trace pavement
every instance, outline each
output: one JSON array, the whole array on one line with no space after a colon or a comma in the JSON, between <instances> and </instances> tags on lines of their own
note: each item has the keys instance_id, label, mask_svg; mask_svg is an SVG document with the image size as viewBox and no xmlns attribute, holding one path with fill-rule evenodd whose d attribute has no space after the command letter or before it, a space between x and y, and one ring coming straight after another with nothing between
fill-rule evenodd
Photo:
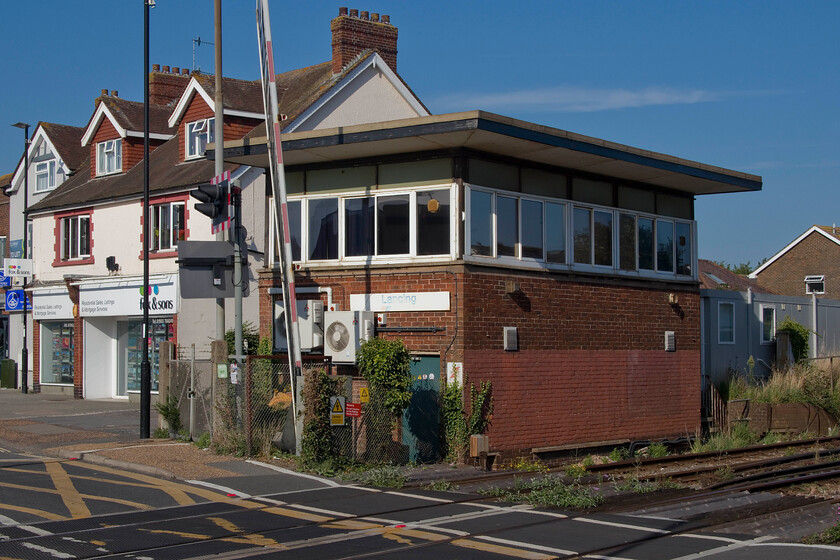
<instances>
[{"instance_id":1,"label":"pavement","mask_svg":"<svg viewBox=\"0 0 840 560\"><path fill-rule=\"evenodd\" d=\"M75 459L158 477L195 481L208 480L218 481L236 477L261 477L295 470L295 462L288 458L257 460L222 455L183 441L140 437L140 404L113 399L105 400L76 399L71 396L40 393L23 394L18 390L0 389L0 446L11 451L43 456ZM426 484L436 481L472 478L482 472L472 467L455 467L445 464L413 467L405 471L413 484ZM151 434L158 426L158 413L153 408L150 413Z\"/></svg>"}]
</instances>

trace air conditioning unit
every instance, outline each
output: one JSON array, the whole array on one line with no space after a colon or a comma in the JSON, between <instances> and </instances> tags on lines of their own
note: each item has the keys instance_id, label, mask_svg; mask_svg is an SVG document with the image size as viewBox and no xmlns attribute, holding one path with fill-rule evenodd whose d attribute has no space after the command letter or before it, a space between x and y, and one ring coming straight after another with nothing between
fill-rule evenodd
<instances>
[{"instance_id":1,"label":"air conditioning unit","mask_svg":"<svg viewBox=\"0 0 840 560\"><path fill-rule=\"evenodd\" d=\"M301 352L310 352L323 346L323 334L324 304L319 300L297 300L296 305L301 348ZM288 343L287 339L285 309L284 300L275 301L274 312L274 352L288 352Z\"/></svg>"},{"instance_id":2,"label":"air conditioning unit","mask_svg":"<svg viewBox=\"0 0 840 560\"><path fill-rule=\"evenodd\" d=\"M332 359L333 363L352 364L356 363L356 355L361 343L374 336L375 320L374 313L369 311L333 311L325 313L324 346L324 354Z\"/></svg>"}]
</instances>

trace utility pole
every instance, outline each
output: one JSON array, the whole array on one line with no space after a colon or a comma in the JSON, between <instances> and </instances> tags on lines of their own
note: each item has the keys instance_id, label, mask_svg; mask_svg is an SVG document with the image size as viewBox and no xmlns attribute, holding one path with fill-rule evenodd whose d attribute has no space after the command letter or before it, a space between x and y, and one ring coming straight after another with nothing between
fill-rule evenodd
<instances>
[{"instance_id":1,"label":"utility pole","mask_svg":"<svg viewBox=\"0 0 840 560\"><path fill-rule=\"evenodd\" d=\"M215 177L220 177L224 170L223 108L222 85L222 23L221 0L214 0L215 41L214 45L215 55L215 102L214 109L215 173ZM225 330L225 298L216 298L216 340L224 340ZM225 233L223 229L216 233L216 241L225 241Z\"/></svg>"},{"instance_id":2,"label":"utility pole","mask_svg":"<svg viewBox=\"0 0 840 560\"><path fill-rule=\"evenodd\" d=\"M140 422L140 439L146 439L150 437L151 383L151 367L149 357L150 346L149 342L149 265L150 225L149 150L149 118L149 9L155 5L154 0L143 0L144 8L144 146L143 150L144 178L143 221L143 340L144 350L141 365Z\"/></svg>"}]
</instances>

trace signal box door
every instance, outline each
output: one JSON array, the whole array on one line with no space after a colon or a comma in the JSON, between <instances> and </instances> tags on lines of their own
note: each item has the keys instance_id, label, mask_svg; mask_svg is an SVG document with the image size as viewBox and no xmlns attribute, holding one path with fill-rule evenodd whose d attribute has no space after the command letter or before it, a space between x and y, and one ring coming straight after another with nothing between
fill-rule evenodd
<instances>
[{"instance_id":1,"label":"signal box door","mask_svg":"<svg viewBox=\"0 0 840 560\"><path fill-rule=\"evenodd\" d=\"M420 463L432 463L439 459L440 449L440 356L412 356L411 372L413 380L411 401L403 416L402 433L402 444L408 447L408 460Z\"/></svg>"}]
</instances>

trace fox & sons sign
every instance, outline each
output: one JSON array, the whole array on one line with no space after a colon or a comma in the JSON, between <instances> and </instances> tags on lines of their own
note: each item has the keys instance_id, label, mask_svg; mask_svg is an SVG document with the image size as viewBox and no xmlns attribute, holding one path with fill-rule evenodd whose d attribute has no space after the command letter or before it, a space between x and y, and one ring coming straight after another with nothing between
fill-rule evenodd
<instances>
[{"instance_id":1,"label":"fox & sons sign","mask_svg":"<svg viewBox=\"0 0 840 560\"><path fill-rule=\"evenodd\" d=\"M172 315L178 312L177 281L176 276L172 276L162 281L150 282L148 297L144 297L142 284L111 286L104 284L87 286L80 285L79 299L80 303L80 316L133 316L142 315L144 302L148 302L149 315Z\"/></svg>"}]
</instances>

